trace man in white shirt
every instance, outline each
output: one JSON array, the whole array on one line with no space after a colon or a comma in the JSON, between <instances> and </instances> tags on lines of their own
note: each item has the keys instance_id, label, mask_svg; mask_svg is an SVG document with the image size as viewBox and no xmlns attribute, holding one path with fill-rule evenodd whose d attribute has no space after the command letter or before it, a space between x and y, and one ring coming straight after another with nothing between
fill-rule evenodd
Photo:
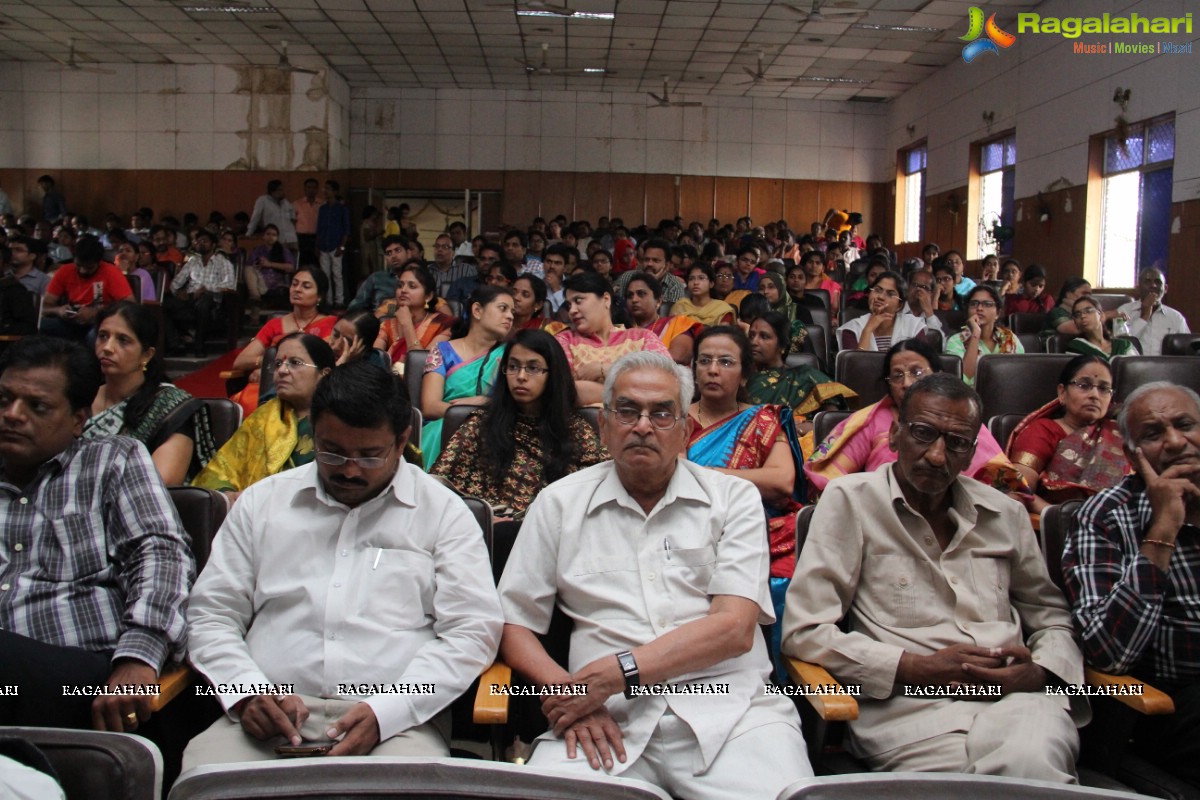
<instances>
[{"instance_id":1,"label":"man in white shirt","mask_svg":"<svg viewBox=\"0 0 1200 800\"><path fill-rule=\"evenodd\" d=\"M246 235L253 236L268 224L273 224L279 229L279 241L294 252L298 249L298 238L295 224L297 215L293 206L284 196L283 181L275 179L267 184L267 192L256 200L248 226Z\"/></svg>"},{"instance_id":2,"label":"man in white shirt","mask_svg":"<svg viewBox=\"0 0 1200 800\"><path fill-rule=\"evenodd\" d=\"M1179 311L1166 306L1161 302L1167 291L1165 277L1159 269L1149 268L1140 272L1138 288L1139 299L1119 307L1119 312L1127 321L1129 334L1139 339L1144 355L1161 355L1163 339L1166 335L1178 333L1191 333L1187 321Z\"/></svg>"},{"instance_id":3,"label":"man in white shirt","mask_svg":"<svg viewBox=\"0 0 1200 800\"><path fill-rule=\"evenodd\" d=\"M923 269L912 272L909 278L905 305L898 316L910 318L925 325L926 331L934 331L944 335L943 327L934 310L934 300L935 280L932 272Z\"/></svg>"},{"instance_id":4,"label":"man in white shirt","mask_svg":"<svg viewBox=\"0 0 1200 800\"><path fill-rule=\"evenodd\" d=\"M316 462L263 480L243 492L214 543L212 555L196 585L187 611L191 662L214 686L227 715L191 742L184 756L184 770L203 764L274 759L276 745L332 744L329 755L447 756L449 751L449 706L494 659L503 623L483 536L471 513L456 495L401 458L409 435L411 405L402 380L370 363L358 362L337 368L318 385L311 407Z\"/></svg>"},{"instance_id":5,"label":"man in white shirt","mask_svg":"<svg viewBox=\"0 0 1200 800\"><path fill-rule=\"evenodd\" d=\"M539 737L531 764L583 774L598 770L654 782L677 796L709 799L773 797L793 781L812 774L794 707L784 697L765 692L771 671L765 640L757 627L775 618L768 590L769 557L761 498L750 482L698 466L680 457L688 441L688 410L694 386L690 373L663 354L641 352L626 354L612 366L605 384L600 434L614 460L578 472L545 488L530 508L499 585L506 624L501 647L503 660L535 684L586 687L586 694L550 696L541 705L554 729ZM573 622L568 672L548 655L535 636L547 631L556 604Z\"/></svg>"}]
</instances>

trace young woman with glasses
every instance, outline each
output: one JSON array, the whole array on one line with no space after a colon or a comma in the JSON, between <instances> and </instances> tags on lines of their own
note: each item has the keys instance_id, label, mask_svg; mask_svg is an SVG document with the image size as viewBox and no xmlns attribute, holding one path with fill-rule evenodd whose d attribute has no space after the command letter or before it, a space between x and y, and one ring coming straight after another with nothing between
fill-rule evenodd
<instances>
[{"instance_id":1,"label":"young woman with glasses","mask_svg":"<svg viewBox=\"0 0 1200 800\"><path fill-rule=\"evenodd\" d=\"M1025 353L1019 338L1010 330L997 322L1002 307L999 294L992 286L978 284L967 297L968 321L961 331L948 338L945 348L946 352L960 356L963 361L963 379L969 386L974 384L979 357L984 354L1009 353Z\"/></svg>"},{"instance_id":2,"label":"young woman with glasses","mask_svg":"<svg viewBox=\"0 0 1200 800\"><path fill-rule=\"evenodd\" d=\"M895 343L924 335L926 328L924 320L911 315L900 315L907 292L907 283L897 272L885 271L877 275L868 293L870 314L854 318L837 329L837 333L842 349L885 352Z\"/></svg>"},{"instance_id":3,"label":"young woman with glasses","mask_svg":"<svg viewBox=\"0 0 1200 800\"><path fill-rule=\"evenodd\" d=\"M1069 342L1066 348L1067 352L1098 356L1107 362L1112 356L1123 355L1137 355L1137 350L1130 339L1112 339L1105 323L1105 313L1089 294L1076 299L1072 305L1072 319L1081 334Z\"/></svg>"}]
</instances>

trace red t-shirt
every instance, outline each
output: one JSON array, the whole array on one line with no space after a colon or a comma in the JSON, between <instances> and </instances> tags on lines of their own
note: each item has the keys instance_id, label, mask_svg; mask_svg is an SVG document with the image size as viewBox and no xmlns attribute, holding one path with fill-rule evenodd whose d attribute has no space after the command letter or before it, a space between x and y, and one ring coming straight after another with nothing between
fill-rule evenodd
<instances>
[{"instance_id":1,"label":"red t-shirt","mask_svg":"<svg viewBox=\"0 0 1200 800\"><path fill-rule=\"evenodd\" d=\"M132 290L123 273L111 262L102 262L96 272L85 278L78 274L75 264L71 262L63 265L52 275L46 294L61 298L65 296L67 303L80 306L94 305L99 299L99 304L104 305L132 297Z\"/></svg>"}]
</instances>

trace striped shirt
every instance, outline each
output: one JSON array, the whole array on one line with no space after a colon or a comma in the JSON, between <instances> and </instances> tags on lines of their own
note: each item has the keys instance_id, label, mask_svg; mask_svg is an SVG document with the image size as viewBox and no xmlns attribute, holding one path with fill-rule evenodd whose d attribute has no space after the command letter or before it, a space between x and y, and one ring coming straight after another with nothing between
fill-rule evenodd
<instances>
[{"instance_id":1,"label":"striped shirt","mask_svg":"<svg viewBox=\"0 0 1200 800\"><path fill-rule=\"evenodd\" d=\"M148 452L141 443L125 436L85 441L79 440L41 465L34 480L23 489L0 477L0 628L49 644L98 652L113 651L113 658L137 658L159 670L168 656L181 659L186 645L186 601L196 571L188 537Z\"/></svg>"},{"instance_id":2,"label":"striped shirt","mask_svg":"<svg viewBox=\"0 0 1200 800\"><path fill-rule=\"evenodd\" d=\"M1086 661L1102 670L1123 674L1130 673L1164 686L1195 681L1200 674L1200 529L1184 524L1172 551L1169 571L1165 573L1140 552L1140 545L1150 528L1152 508L1143 480L1134 474L1086 501L1072 522L1062 557L1065 586L1076 627L1081 633Z\"/></svg>"}]
</instances>

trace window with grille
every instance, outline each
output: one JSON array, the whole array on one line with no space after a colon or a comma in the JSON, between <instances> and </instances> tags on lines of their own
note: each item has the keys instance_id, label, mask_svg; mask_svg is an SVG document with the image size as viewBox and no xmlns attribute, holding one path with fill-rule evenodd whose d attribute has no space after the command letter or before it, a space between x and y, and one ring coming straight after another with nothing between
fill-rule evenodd
<instances>
[{"instance_id":1,"label":"window with grille","mask_svg":"<svg viewBox=\"0 0 1200 800\"><path fill-rule=\"evenodd\" d=\"M980 146L979 215L978 258L990 255L1009 255L1012 250L1012 237L997 238L995 234L997 226L1011 229L1014 223L1015 159L1016 154L1015 132Z\"/></svg>"},{"instance_id":2,"label":"window with grille","mask_svg":"<svg viewBox=\"0 0 1200 800\"><path fill-rule=\"evenodd\" d=\"M1128 126L1107 136L1104 143L1103 194L1099 264L1100 286L1133 287L1142 268L1156 267L1166 272L1175 143L1174 116L1168 115Z\"/></svg>"},{"instance_id":3,"label":"window with grille","mask_svg":"<svg viewBox=\"0 0 1200 800\"><path fill-rule=\"evenodd\" d=\"M908 242L922 242L922 225L925 191L925 174L927 162L927 146L922 144L902 153L903 170L905 176L903 206L903 233L901 241Z\"/></svg>"}]
</instances>

